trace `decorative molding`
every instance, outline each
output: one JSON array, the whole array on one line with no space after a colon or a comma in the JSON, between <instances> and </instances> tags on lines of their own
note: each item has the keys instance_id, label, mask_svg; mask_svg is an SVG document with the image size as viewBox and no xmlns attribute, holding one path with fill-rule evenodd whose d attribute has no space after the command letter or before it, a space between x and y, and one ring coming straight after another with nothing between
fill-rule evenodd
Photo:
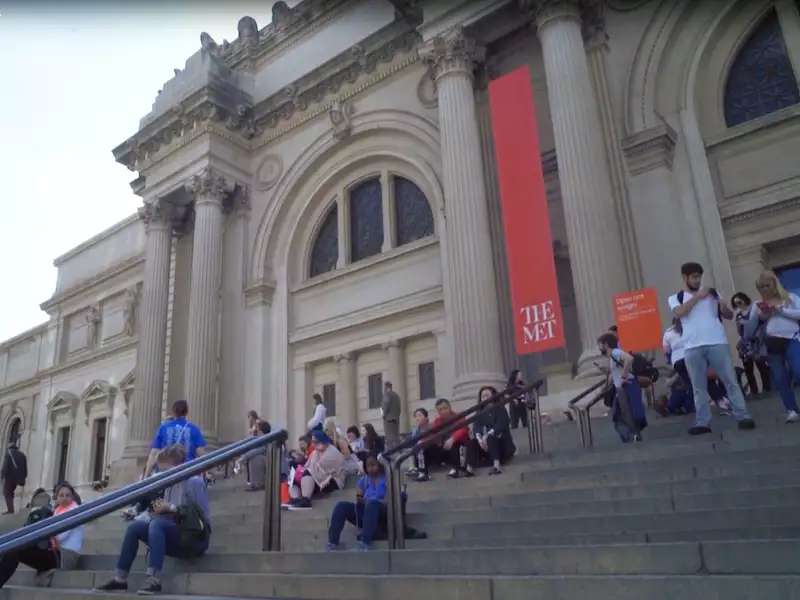
<instances>
[{"instance_id":1,"label":"decorative molding","mask_svg":"<svg viewBox=\"0 0 800 600\"><path fill-rule=\"evenodd\" d=\"M107 281L125 272L133 269L144 263L145 257L142 255L137 255L129 258L119 263L104 271L84 280L65 290L60 292L41 304L40 307L43 311L48 312L59 304L64 302L82 293L88 292L94 287Z\"/></svg>"},{"instance_id":2,"label":"decorative molding","mask_svg":"<svg viewBox=\"0 0 800 600\"><path fill-rule=\"evenodd\" d=\"M47 407L50 433L54 433L55 423L59 415L66 414L69 416L70 420L74 422L80 400L78 396L70 392L62 391L56 394L48 404Z\"/></svg>"},{"instance_id":3,"label":"decorative molding","mask_svg":"<svg viewBox=\"0 0 800 600\"><path fill-rule=\"evenodd\" d=\"M465 34L464 27L458 27L442 35L437 36L425 43L419 50L419 56L428 65L435 80L450 74L462 74L473 78L476 67L484 61L486 54L486 49L474 39Z\"/></svg>"},{"instance_id":4,"label":"decorative molding","mask_svg":"<svg viewBox=\"0 0 800 600\"><path fill-rule=\"evenodd\" d=\"M256 171L255 179L256 181L256 189L260 191L266 191L274 187L278 182L283 172L283 161L280 155L276 154L269 154L263 158Z\"/></svg>"},{"instance_id":5,"label":"decorative molding","mask_svg":"<svg viewBox=\"0 0 800 600\"><path fill-rule=\"evenodd\" d=\"M352 126L352 122L351 117L354 111L353 105L350 100L335 100L332 104L328 111L328 115L333 128L333 136L337 141L341 141L349 137Z\"/></svg>"},{"instance_id":6,"label":"decorative molding","mask_svg":"<svg viewBox=\"0 0 800 600\"><path fill-rule=\"evenodd\" d=\"M126 336L130 337L134 336L136 324L136 310L138 303L138 288L134 286L125 290L123 304L123 331Z\"/></svg>"},{"instance_id":7,"label":"decorative molding","mask_svg":"<svg viewBox=\"0 0 800 600\"><path fill-rule=\"evenodd\" d=\"M274 282L260 281L250 285L244 290L245 302L247 307L260 306L258 305L271 306L276 287Z\"/></svg>"},{"instance_id":8,"label":"decorative molding","mask_svg":"<svg viewBox=\"0 0 800 600\"><path fill-rule=\"evenodd\" d=\"M518 4L520 9L527 14L538 30L549 24L558 20L566 19L580 22L581 16L579 0L518 0Z\"/></svg>"},{"instance_id":9,"label":"decorative molding","mask_svg":"<svg viewBox=\"0 0 800 600\"><path fill-rule=\"evenodd\" d=\"M438 91L432 68L429 67L427 71L422 76L417 86L417 96L423 107L430 109L436 108L438 105Z\"/></svg>"},{"instance_id":10,"label":"decorative molding","mask_svg":"<svg viewBox=\"0 0 800 600\"><path fill-rule=\"evenodd\" d=\"M751 220L755 218L766 216L777 213L781 213L792 209L800 207L800 196L780 202L777 202L755 209L727 216L721 218L723 226L727 226Z\"/></svg>"},{"instance_id":11,"label":"decorative molding","mask_svg":"<svg viewBox=\"0 0 800 600\"><path fill-rule=\"evenodd\" d=\"M334 359L337 363L344 362L348 362L353 361L356 357L356 352L345 352L338 354L334 355Z\"/></svg>"},{"instance_id":12,"label":"decorative molding","mask_svg":"<svg viewBox=\"0 0 800 600\"><path fill-rule=\"evenodd\" d=\"M80 399L84 406L85 420L85 425L88 425L91 412L93 407L99 405L105 405L110 416L113 412L113 408L117 390L106 381L100 380L95 380L90 384L82 395Z\"/></svg>"},{"instance_id":13,"label":"decorative molding","mask_svg":"<svg viewBox=\"0 0 800 600\"><path fill-rule=\"evenodd\" d=\"M230 178L209 167L207 167L198 173L193 175L184 187L185 191L193 197L196 203L210 202L220 204L236 190L236 182Z\"/></svg>"},{"instance_id":14,"label":"decorative molding","mask_svg":"<svg viewBox=\"0 0 800 600\"><path fill-rule=\"evenodd\" d=\"M98 361L111 355L124 352L125 351L134 348L138 345L138 339L124 339L112 345L102 347L91 353L82 353L67 361L42 370L36 374L35 379L40 379L79 367L88 363Z\"/></svg>"},{"instance_id":15,"label":"decorative molding","mask_svg":"<svg viewBox=\"0 0 800 600\"><path fill-rule=\"evenodd\" d=\"M677 134L668 124L664 123L652 128L639 132L627 137L622 140L622 148L630 174L634 176L660 167L665 167L671 171Z\"/></svg>"}]
</instances>

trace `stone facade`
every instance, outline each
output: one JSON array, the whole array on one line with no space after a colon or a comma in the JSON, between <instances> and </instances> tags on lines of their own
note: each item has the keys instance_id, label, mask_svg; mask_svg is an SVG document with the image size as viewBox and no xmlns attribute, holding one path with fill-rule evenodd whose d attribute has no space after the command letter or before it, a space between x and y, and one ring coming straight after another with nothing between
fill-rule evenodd
<instances>
[{"instance_id":1,"label":"stone facade","mask_svg":"<svg viewBox=\"0 0 800 600\"><path fill-rule=\"evenodd\" d=\"M403 398L405 428L412 410L442 396L469 403L482 383L497 383L521 360L514 355L505 254L485 82L523 65L529 67L534 90L568 347L530 359L525 365L547 375L549 398L576 387L594 355L593 339L611 323L610 295L641 285L655 286L663 299L679 285L678 266L688 259L706 264L710 281L720 290L752 292L758 270L800 264L800 106L783 80L784 104L729 127L736 105L730 75L756 43L780 50L794 82L800 77L800 14L795 0L538 0L465 2L362 0L305 0L292 8L276 2L271 24L261 30L250 16L241 20L236 41L218 43L203 33L199 49L163 88L135 134L114 150L115 158L138 174L131 187L144 201L140 212L56 260L58 283L54 295L42 305L50 321L0 345L0 436L17 426L32 469L26 492L65 476L85 492L112 469L119 480L134 477L168 401L184 396L212 442L223 443L243 436L245 411L252 409L299 435L311 413L311 393L322 392L343 425L380 421L375 389L390 379Z\"/></svg>"}]
</instances>

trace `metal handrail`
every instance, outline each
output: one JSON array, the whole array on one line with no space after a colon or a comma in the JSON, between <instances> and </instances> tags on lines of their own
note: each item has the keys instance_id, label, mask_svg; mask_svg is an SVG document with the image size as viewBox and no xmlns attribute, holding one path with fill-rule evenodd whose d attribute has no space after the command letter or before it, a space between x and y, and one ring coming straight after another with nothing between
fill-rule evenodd
<instances>
[{"instance_id":1,"label":"metal handrail","mask_svg":"<svg viewBox=\"0 0 800 600\"><path fill-rule=\"evenodd\" d=\"M402 497L403 493L400 465L411 456L441 440L444 436L473 423L486 412L498 404L502 406L530 393L535 393L534 409L529 406L529 416L538 419L540 415L538 411L538 389L543 385L544 379L525 386L505 389L455 415L449 421L427 431L420 438L406 440L378 457L386 471L388 499L387 506L387 524L389 545L390 549L401 549L405 547L405 528ZM541 423L534 429L540 433L538 443L531 442L531 452L544 450L541 441ZM529 421L529 436L538 434L530 431L536 426Z\"/></svg>"},{"instance_id":2,"label":"metal handrail","mask_svg":"<svg viewBox=\"0 0 800 600\"><path fill-rule=\"evenodd\" d=\"M278 445L284 443L288 436L284 429L272 433L239 441L144 480L131 484L60 515L47 518L33 525L26 526L4 535L0 536L0 556L52 537L94 520L133 503L146 494L157 492L232 459L246 452L272 444L273 448L272 456L279 455ZM272 469L273 478L266 481L266 497L272 497L275 489L279 489L279 473L275 484L273 460L267 460L267 476ZM270 534L270 541L276 538L280 543L280 531ZM280 503L275 506L270 506L270 511L280 510ZM270 522L274 528L274 515L271 515ZM268 548L276 551L279 546ZM277 523L278 531L280 527L279 517ZM265 531L268 524L265 518Z\"/></svg>"},{"instance_id":3,"label":"metal handrail","mask_svg":"<svg viewBox=\"0 0 800 600\"><path fill-rule=\"evenodd\" d=\"M568 407L575 413L575 419L577 423L579 444L580 448L589 448L593 447L593 439L590 409L601 400L606 392L609 381L607 376L579 394L568 403ZM578 406L577 403L581 400L599 389L600 390L588 403L583 406Z\"/></svg>"}]
</instances>

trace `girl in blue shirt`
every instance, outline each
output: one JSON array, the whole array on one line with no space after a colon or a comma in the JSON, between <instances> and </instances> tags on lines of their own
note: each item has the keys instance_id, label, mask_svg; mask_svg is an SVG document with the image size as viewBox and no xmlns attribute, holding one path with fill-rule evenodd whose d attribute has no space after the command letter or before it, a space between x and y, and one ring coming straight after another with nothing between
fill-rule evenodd
<instances>
[{"instance_id":1,"label":"girl in blue shirt","mask_svg":"<svg viewBox=\"0 0 800 600\"><path fill-rule=\"evenodd\" d=\"M366 474L360 478L357 484L356 503L342 501L336 504L332 514L327 547L329 551L341 549L340 537L346 521L362 529L358 546L359 550L368 550L374 538L375 532L380 522L386 519L386 507L385 503L386 489L386 480L383 467L375 457L369 456L366 461Z\"/></svg>"}]
</instances>

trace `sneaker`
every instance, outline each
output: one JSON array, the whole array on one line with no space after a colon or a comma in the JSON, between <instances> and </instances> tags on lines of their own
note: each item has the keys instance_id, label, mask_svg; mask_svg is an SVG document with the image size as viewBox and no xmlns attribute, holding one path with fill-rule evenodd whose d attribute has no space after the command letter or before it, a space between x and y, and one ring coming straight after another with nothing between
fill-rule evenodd
<instances>
[{"instance_id":1,"label":"sneaker","mask_svg":"<svg viewBox=\"0 0 800 600\"><path fill-rule=\"evenodd\" d=\"M789 423L794 423L800 421L800 413L799 415L797 411L792 410L787 413L786 421L784 422Z\"/></svg>"},{"instance_id":2,"label":"sneaker","mask_svg":"<svg viewBox=\"0 0 800 600\"><path fill-rule=\"evenodd\" d=\"M738 428L741 430L751 430L755 429L756 425L754 421L750 418L746 418L738 422Z\"/></svg>"},{"instance_id":3,"label":"sneaker","mask_svg":"<svg viewBox=\"0 0 800 600\"><path fill-rule=\"evenodd\" d=\"M420 472L412 479L416 482L426 482L430 480L430 478L428 474L421 472Z\"/></svg>"},{"instance_id":4,"label":"sneaker","mask_svg":"<svg viewBox=\"0 0 800 600\"><path fill-rule=\"evenodd\" d=\"M105 592L115 592L119 591L122 592L128 590L128 583L120 581L116 579L112 579L104 584L94 588L94 591Z\"/></svg>"},{"instance_id":5,"label":"sneaker","mask_svg":"<svg viewBox=\"0 0 800 600\"><path fill-rule=\"evenodd\" d=\"M447 478L455 479L460 477L460 475L459 471L455 469L451 469L447 474Z\"/></svg>"},{"instance_id":6,"label":"sneaker","mask_svg":"<svg viewBox=\"0 0 800 600\"><path fill-rule=\"evenodd\" d=\"M633 440L635 442L642 442L643 440L643 438L641 434L635 434Z\"/></svg>"},{"instance_id":7,"label":"sneaker","mask_svg":"<svg viewBox=\"0 0 800 600\"><path fill-rule=\"evenodd\" d=\"M366 552L370 550L370 546L364 542L363 541L359 541L357 545L357 550L360 552Z\"/></svg>"},{"instance_id":8,"label":"sneaker","mask_svg":"<svg viewBox=\"0 0 800 600\"><path fill-rule=\"evenodd\" d=\"M299 498L296 503L295 503L289 507L290 512L291 511L306 510L310 510L312 507L312 503L310 499L306 498Z\"/></svg>"},{"instance_id":9,"label":"sneaker","mask_svg":"<svg viewBox=\"0 0 800 600\"><path fill-rule=\"evenodd\" d=\"M418 475L419 474L419 470L417 468L413 467L406 471L406 476L410 477L414 477Z\"/></svg>"},{"instance_id":10,"label":"sneaker","mask_svg":"<svg viewBox=\"0 0 800 600\"><path fill-rule=\"evenodd\" d=\"M693 426L688 430L689 435L695 436L712 433L711 427L706 426Z\"/></svg>"},{"instance_id":11,"label":"sneaker","mask_svg":"<svg viewBox=\"0 0 800 600\"><path fill-rule=\"evenodd\" d=\"M328 552L332 552L344 549L344 545L342 544L336 544L329 542L326 545L326 551Z\"/></svg>"},{"instance_id":12,"label":"sneaker","mask_svg":"<svg viewBox=\"0 0 800 600\"><path fill-rule=\"evenodd\" d=\"M143 584L137 592L138 595L151 595L158 594L162 592L162 586L160 580L151 576L146 578L145 582Z\"/></svg>"}]
</instances>

